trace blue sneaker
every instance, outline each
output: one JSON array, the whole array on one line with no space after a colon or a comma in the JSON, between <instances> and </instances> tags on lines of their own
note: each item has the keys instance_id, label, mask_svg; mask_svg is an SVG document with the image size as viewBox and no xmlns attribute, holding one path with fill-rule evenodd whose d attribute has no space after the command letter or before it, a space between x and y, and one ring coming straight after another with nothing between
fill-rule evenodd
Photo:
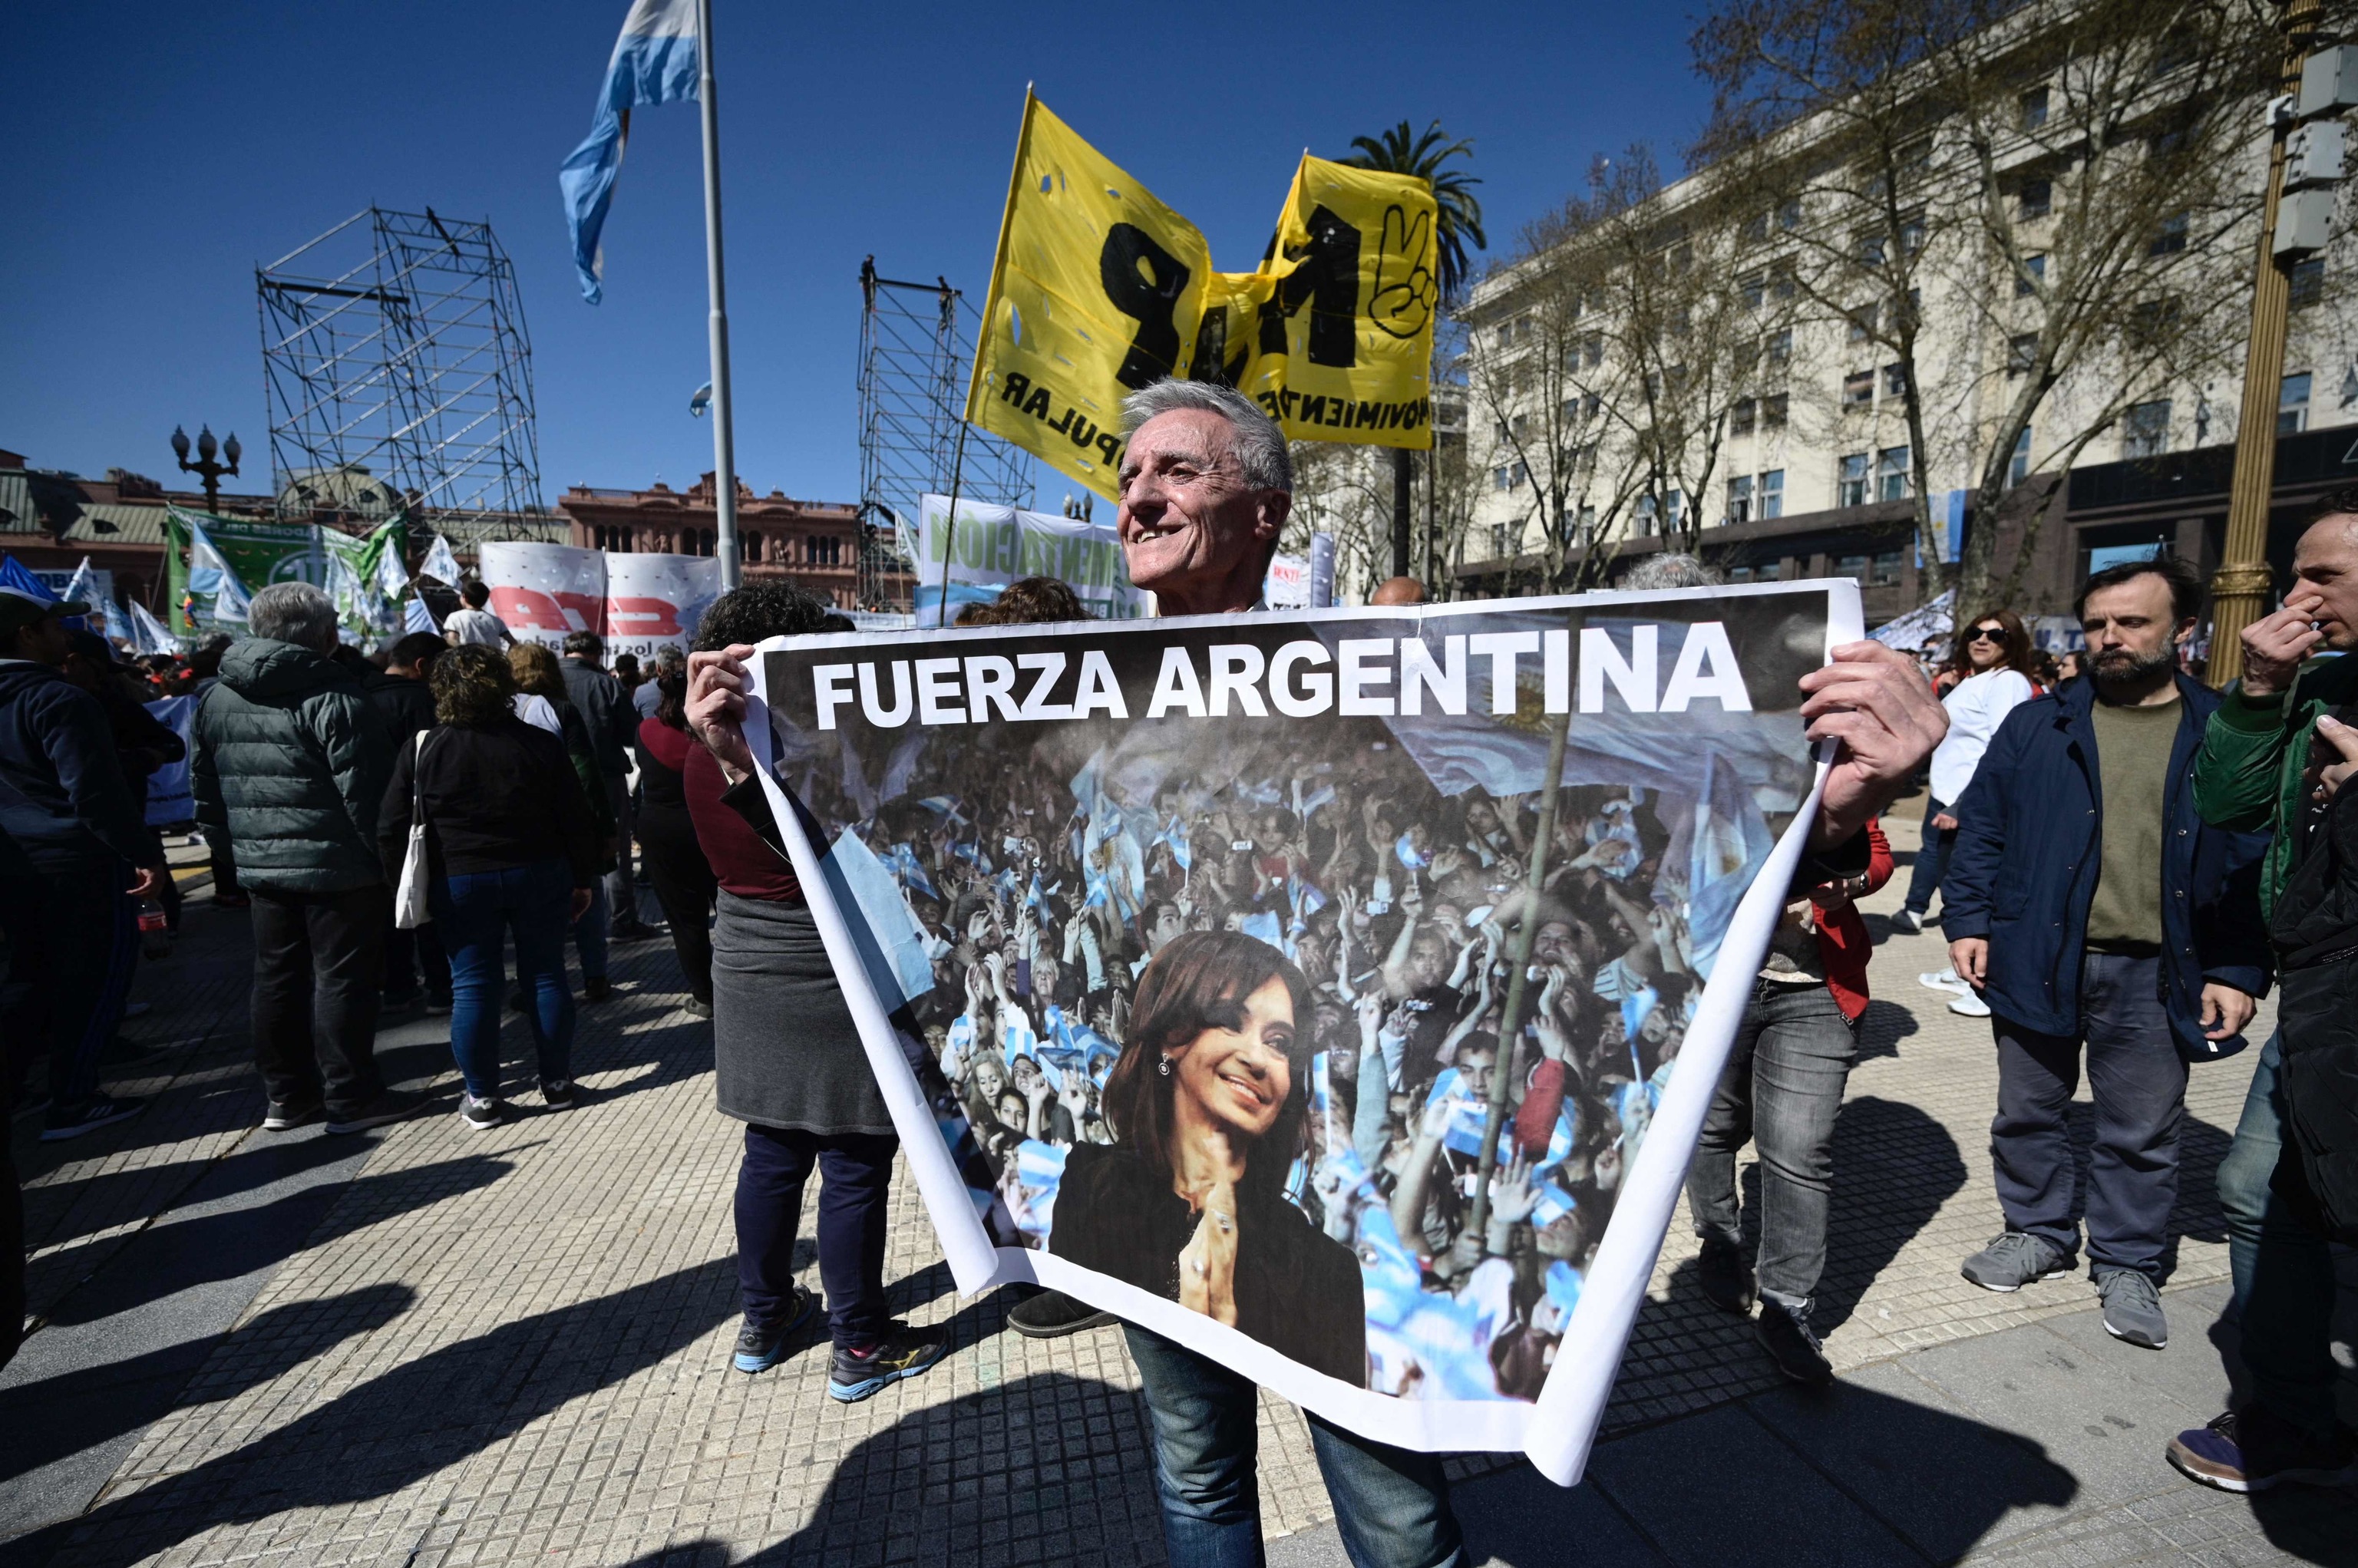
<instances>
[{"instance_id":1,"label":"blue sneaker","mask_svg":"<svg viewBox=\"0 0 2358 1568\"><path fill-rule=\"evenodd\" d=\"M795 1330L807 1319L816 1306L814 1297L807 1289L796 1286L787 1316L777 1324L761 1324L748 1317L741 1327L732 1364L737 1371L751 1374L762 1372L774 1367L786 1357L786 1346Z\"/></svg>"},{"instance_id":2,"label":"blue sneaker","mask_svg":"<svg viewBox=\"0 0 2358 1568\"><path fill-rule=\"evenodd\" d=\"M941 1329L914 1329L895 1320L877 1342L860 1350L838 1343L833 1351L828 1392L837 1400L849 1403L866 1399L893 1382L922 1373L940 1359L946 1351L946 1336Z\"/></svg>"}]
</instances>

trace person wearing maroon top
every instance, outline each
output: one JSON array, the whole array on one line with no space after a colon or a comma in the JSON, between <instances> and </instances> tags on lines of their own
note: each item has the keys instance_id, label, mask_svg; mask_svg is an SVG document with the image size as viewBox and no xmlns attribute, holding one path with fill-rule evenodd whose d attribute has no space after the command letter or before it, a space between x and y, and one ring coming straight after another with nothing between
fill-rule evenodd
<instances>
[{"instance_id":1,"label":"person wearing maroon top","mask_svg":"<svg viewBox=\"0 0 2358 1568\"><path fill-rule=\"evenodd\" d=\"M743 731L741 687L711 683L713 664L770 638L833 630L829 607L788 583L747 583L717 600L700 622L691 676L688 724L704 744L687 752L680 770L687 809L719 885L711 968L718 1109L748 1124L734 1206L744 1315L733 1364L755 1373L779 1363L791 1331L812 1308L810 1293L792 1279L803 1188L814 1165L825 1175L817 1230L833 1346L828 1392L849 1403L933 1366L947 1346L941 1329L914 1329L889 1315L882 1279L891 1171L899 1141L812 915L784 853Z\"/></svg>"},{"instance_id":2,"label":"person wearing maroon top","mask_svg":"<svg viewBox=\"0 0 2358 1568\"><path fill-rule=\"evenodd\" d=\"M634 823L646 878L656 892L691 999L688 1011L706 1019L712 1015L710 924L718 890L716 876L699 843L686 796L683 773L699 750L685 727L686 675L679 665L664 665L654 678L660 693L655 714L638 722L635 745L642 795Z\"/></svg>"}]
</instances>

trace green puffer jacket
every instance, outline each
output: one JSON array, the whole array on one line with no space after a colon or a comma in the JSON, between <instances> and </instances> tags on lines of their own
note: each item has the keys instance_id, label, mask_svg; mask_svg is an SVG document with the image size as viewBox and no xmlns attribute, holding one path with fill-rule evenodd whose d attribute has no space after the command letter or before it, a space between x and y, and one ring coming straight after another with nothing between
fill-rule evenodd
<instances>
[{"instance_id":1,"label":"green puffer jacket","mask_svg":"<svg viewBox=\"0 0 2358 1568\"><path fill-rule=\"evenodd\" d=\"M2272 831L2276 835L2264 860L2260 895L2264 914L2271 915L2290 871L2294 843L2283 826L2298 818L2301 784L2316 719L2358 699L2358 653L2313 660L2300 670L2289 693L2265 699L2245 698L2239 684L2227 691L2207 728L2196 763L2193 795L2198 814L2212 827L2240 831Z\"/></svg>"},{"instance_id":2,"label":"green puffer jacket","mask_svg":"<svg viewBox=\"0 0 2358 1568\"><path fill-rule=\"evenodd\" d=\"M229 829L242 881L268 892L339 892L383 882L382 863L374 839L379 806L392 767L385 723L352 676L327 657L290 642L255 638L237 642L222 658L219 680L201 698L195 722L197 751L190 773L199 820Z\"/></svg>"}]
</instances>

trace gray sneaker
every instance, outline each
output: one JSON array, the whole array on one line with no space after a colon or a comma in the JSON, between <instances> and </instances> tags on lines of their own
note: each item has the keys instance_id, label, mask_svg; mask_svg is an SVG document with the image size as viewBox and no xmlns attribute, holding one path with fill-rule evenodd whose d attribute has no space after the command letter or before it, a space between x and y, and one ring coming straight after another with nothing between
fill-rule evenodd
<instances>
[{"instance_id":1,"label":"gray sneaker","mask_svg":"<svg viewBox=\"0 0 2358 1568\"><path fill-rule=\"evenodd\" d=\"M2073 1267L2073 1260L2029 1234L2009 1231L1994 1239L1986 1248L1966 1260L1962 1269L1963 1278L1982 1288L2002 1293L2012 1293L2027 1284L2070 1272Z\"/></svg>"},{"instance_id":2,"label":"gray sneaker","mask_svg":"<svg viewBox=\"0 0 2358 1568\"><path fill-rule=\"evenodd\" d=\"M2132 1345L2158 1350L2165 1348L2168 1338L2167 1320L2154 1282L2143 1271L2126 1267L2098 1271L2096 1281L2103 1310L2103 1325L2111 1336Z\"/></svg>"}]
</instances>

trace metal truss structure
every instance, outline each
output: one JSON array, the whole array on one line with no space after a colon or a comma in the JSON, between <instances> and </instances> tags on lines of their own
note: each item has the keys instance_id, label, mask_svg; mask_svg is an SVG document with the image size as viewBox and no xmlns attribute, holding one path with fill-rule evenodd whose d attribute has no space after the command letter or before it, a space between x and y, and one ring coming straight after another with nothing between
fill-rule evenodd
<instances>
[{"instance_id":1,"label":"metal truss structure","mask_svg":"<svg viewBox=\"0 0 2358 1568\"><path fill-rule=\"evenodd\" d=\"M906 608L921 495L951 494L998 504L1029 506L1034 490L1031 458L1015 446L966 426L963 417L977 312L959 291L938 277L934 285L892 280L877 275L871 256L863 263L860 277L863 297L858 385L861 474L859 600L862 608Z\"/></svg>"},{"instance_id":2,"label":"metal truss structure","mask_svg":"<svg viewBox=\"0 0 2358 1568\"><path fill-rule=\"evenodd\" d=\"M549 524L541 499L530 351L514 271L488 224L370 207L256 273L272 462L282 516L335 521L357 493L397 496L416 522L464 548L483 539L544 535Z\"/></svg>"}]
</instances>

